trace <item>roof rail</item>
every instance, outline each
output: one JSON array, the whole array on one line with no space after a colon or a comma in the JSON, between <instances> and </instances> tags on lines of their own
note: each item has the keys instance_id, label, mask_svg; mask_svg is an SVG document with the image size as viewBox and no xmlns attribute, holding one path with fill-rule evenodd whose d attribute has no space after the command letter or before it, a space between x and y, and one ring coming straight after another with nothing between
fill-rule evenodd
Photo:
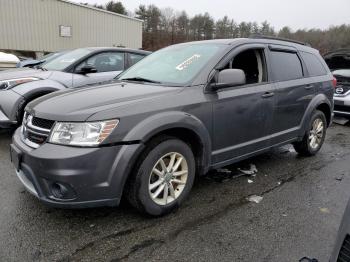
<instances>
[{"instance_id":1,"label":"roof rail","mask_svg":"<svg viewBox=\"0 0 350 262\"><path fill-rule=\"evenodd\" d=\"M276 40L289 42L299 44L306 46L310 46L310 44L303 42L299 41L286 38L271 36L262 35L258 34L253 34L255 35L252 35L248 38L257 39L265 39Z\"/></svg>"}]
</instances>

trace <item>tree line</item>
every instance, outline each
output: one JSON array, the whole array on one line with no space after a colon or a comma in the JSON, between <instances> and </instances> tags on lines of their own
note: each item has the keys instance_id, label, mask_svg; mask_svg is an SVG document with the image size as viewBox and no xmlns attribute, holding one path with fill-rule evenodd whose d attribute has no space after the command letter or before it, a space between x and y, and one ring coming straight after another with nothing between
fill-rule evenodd
<instances>
[{"instance_id":1,"label":"tree line","mask_svg":"<svg viewBox=\"0 0 350 262\"><path fill-rule=\"evenodd\" d=\"M159 8L155 5L141 5L133 12L127 10L120 1L110 1L105 5L94 5L95 7L130 16L143 20L143 49L153 51L169 45L188 41L229 38L246 37L254 35L263 35L287 38L307 43L316 48L322 53L341 48L350 48L350 25L331 26L327 29L301 29L294 31L290 28L286 26L279 30L275 30L273 26L266 21L261 23L253 22L237 22L233 19L226 16L216 20L207 12L203 14L198 14L191 17L184 11L177 11L172 8Z\"/></svg>"}]
</instances>

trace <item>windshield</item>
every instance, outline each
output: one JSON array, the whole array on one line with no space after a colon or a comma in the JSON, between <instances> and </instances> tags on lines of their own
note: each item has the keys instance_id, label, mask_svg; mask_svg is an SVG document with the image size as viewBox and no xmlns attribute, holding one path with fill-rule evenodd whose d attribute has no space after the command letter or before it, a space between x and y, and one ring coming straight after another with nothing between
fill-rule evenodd
<instances>
[{"instance_id":1,"label":"windshield","mask_svg":"<svg viewBox=\"0 0 350 262\"><path fill-rule=\"evenodd\" d=\"M52 60L68 52L69 51L59 51L61 52L56 52L48 54L42 57L41 60L47 62Z\"/></svg>"},{"instance_id":2,"label":"windshield","mask_svg":"<svg viewBox=\"0 0 350 262\"><path fill-rule=\"evenodd\" d=\"M56 55L60 54L60 52L54 52L47 54L42 57L41 60L45 60L51 57L58 56Z\"/></svg>"},{"instance_id":3,"label":"windshield","mask_svg":"<svg viewBox=\"0 0 350 262\"><path fill-rule=\"evenodd\" d=\"M136 64L117 78L120 80L131 80L166 84L183 85L193 79L207 63L223 46L219 44L188 44L186 45L177 45L162 49L148 56Z\"/></svg>"},{"instance_id":4,"label":"windshield","mask_svg":"<svg viewBox=\"0 0 350 262\"><path fill-rule=\"evenodd\" d=\"M43 68L47 69L45 70L61 71L63 70L75 62L93 51L86 49L77 49L72 51L71 51L59 56L54 58L55 59L50 59L42 65L42 69Z\"/></svg>"}]
</instances>

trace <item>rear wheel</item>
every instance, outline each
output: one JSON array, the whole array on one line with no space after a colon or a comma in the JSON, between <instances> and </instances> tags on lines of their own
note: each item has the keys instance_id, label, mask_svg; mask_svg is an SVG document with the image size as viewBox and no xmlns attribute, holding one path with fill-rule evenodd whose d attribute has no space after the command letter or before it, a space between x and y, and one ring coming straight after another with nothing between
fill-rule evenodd
<instances>
[{"instance_id":1,"label":"rear wheel","mask_svg":"<svg viewBox=\"0 0 350 262\"><path fill-rule=\"evenodd\" d=\"M307 131L302 141L293 144L295 149L300 155L307 156L311 156L316 154L321 148L324 142L326 135L327 123L326 118L323 112L316 110L313 114L309 123Z\"/></svg>"},{"instance_id":2,"label":"rear wheel","mask_svg":"<svg viewBox=\"0 0 350 262\"><path fill-rule=\"evenodd\" d=\"M136 169L127 186L127 197L130 203L140 211L149 215L158 216L166 214L179 206L188 195L193 185L195 174L195 160L191 148L184 142L175 138L163 138L160 143L159 138L150 144L142 156Z\"/></svg>"}]
</instances>

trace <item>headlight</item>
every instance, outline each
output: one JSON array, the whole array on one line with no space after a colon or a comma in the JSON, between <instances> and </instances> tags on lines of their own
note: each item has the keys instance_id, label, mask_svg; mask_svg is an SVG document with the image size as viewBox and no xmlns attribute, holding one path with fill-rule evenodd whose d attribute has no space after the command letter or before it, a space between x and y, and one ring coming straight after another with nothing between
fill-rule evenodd
<instances>
[{"instance_id":1,"label":"headlight","mask_svg":"<svg viewBox=\"0 0 350 262\"><path fill-rule=\"evenodd\" d=\"M119 120L111 120L107 121L95 122L73 123L69 123L57 122L54 127L49 138L49 142L57 144L67 145L82 146L96 146L103 142L112 132L119 122Z\"/></svg>"},{"instance_id":2,"label":"headlight","mask_svg":"<svg viewBox=\"0 0 350 262\"><path fill-rule=\"evenodd\" d=\"M16 86L21 84L30 82L40 80L42 79L35 77L26 77L24 78L20 78L4 80L0 80L0 90L7 90L12 88Z\"/></svg>"}]
</instances>

